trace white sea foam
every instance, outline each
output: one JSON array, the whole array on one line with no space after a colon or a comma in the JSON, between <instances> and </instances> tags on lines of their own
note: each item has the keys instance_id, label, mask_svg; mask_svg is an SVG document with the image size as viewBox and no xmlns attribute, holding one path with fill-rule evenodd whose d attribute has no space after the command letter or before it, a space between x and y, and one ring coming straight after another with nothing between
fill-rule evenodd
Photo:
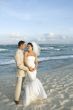
<instances>
[{"instance_id":1,"label":"white sea foam","mask_svg":"<svg viewBox=\"0 0 73 110\"><path fill-rule=\"evenodd\" d=\"M8 49L0 48L0 52L4 51L8 51Z\"/></svg>"},{"instance_id":2,"label":"white sea foam","mask_svg":"<svg viewBox=\"0 0 73 110\"><path fill-rule=\"evenodd\" d=\"M48 57L43 57L39 58L39 61L42 61L40 62L44 61L53 60L58 59L56 60L60 59L64 59L73 58L73 55L70 55L66 56L60 56Z\"/></svg>"},{"instance_id":3,"label":"white sea foam","mask_svg":"<svg viewBox=\"0 0 73 110\"><path fill-rule=\"evenodd\" d=\"M54 47L41 47L41 50L47 50L54 49Z\"/></svg>"},{"instance_id":4,"label":"white sea foam","mask_svg":"<svg viewBox=\"0 0 73 110\"><path fill-rule=\"evenodd\" d=\"M49 48L48 47L45 47L41 48L41 50L49 50Z\"/></svg>"},{"instance_id":5,"label":"white sea foam","mask_svg":"<svg viewBox=\"0 0 73 110\"><path fill-rule=\"evenodd\" d=\"M13 60L9 60L7 61L0 61L0 65L4 65L13 64L16 62Z\"/></svg>"},{"instance_id":6,"label":"white sea foam","mask_svg":"<svg viewBox=\"0 0 73 110\"><path fill-rule=\"evenodd\" d=\"M61 49L58 48L53 49L59 51Z\"/></svg>"},{"instance_id":7,"label":"white sea foam","mask_svg":"<svg viewBox=\"0 0 73 110\"><path fill-rule=\"evenodd\" d=\"M46 51L51 50L55 50L59 51L60 49L59 48L49 47L41 47L41 50L44 51L45 50Z\"/></svg>"}]
</instances>

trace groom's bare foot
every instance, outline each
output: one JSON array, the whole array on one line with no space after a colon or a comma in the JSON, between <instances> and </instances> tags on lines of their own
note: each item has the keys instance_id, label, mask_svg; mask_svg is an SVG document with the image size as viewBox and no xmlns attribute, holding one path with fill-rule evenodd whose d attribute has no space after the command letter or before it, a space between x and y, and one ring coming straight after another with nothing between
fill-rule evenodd
<instances>
[{"instance_id":1,"label":"groom's bare foot","mask_svg":"<svg viewBox=\"0 0 73 110\"><path fill-rule=\"evenodd\" d=\"M19 103L19 101L14 100L15 104L18 105Z\"/></svg>"}]
</instances>

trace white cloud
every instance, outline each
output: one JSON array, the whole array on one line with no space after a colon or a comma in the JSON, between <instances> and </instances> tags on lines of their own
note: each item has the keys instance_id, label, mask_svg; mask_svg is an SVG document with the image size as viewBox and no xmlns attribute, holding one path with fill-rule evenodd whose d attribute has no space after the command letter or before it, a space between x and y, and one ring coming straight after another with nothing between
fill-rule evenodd
<instances>
[{"instance_id":1,"label":"white cloud","mask_svg":"<svg viewBox=\"0 0 73 110\"><path fill-rule=\"evenodd\" d=\"M47 34L39 35L39 39L37 39L39 43L47 43L51 44L54 43L52 44L58 43L56 44L63 43L68 43L66 44L71 43L73 43L73 36L60 35L60 34L49 33Z\"/></svg>"},{"instance_id":2,"label":"white cloud","mask_svg":"<svg viewBox=\"0 0 73 110\"><path fill-rule=\"evenodd\" d=\"M0 44L14 44L19 43L17 42L21 40L28 41L28 35L22 35L24 36L20 35L17 31L16 34L14 31L13 33L9 33L5 35L1 35L0 40Z\"/></svg>"},{"instance_id":3,"label":"white cloud","mask_svg":"<svg viewBox=\"0 0 73 110\"><path fill-rule=\"evenodd\" d=\"M11 32L13 33L8 33L8 34L2 37L2 35L0 39L0 44L17 44L19 40L23 40L27 42L35 41L39 43L46 43L53 44L66 43L66 44L73 43L73 36L69 36L63 35L52 33L40 34L34 37L29 35L20 35L20 33L16 32Z\"/></svg>"}]
</instances>

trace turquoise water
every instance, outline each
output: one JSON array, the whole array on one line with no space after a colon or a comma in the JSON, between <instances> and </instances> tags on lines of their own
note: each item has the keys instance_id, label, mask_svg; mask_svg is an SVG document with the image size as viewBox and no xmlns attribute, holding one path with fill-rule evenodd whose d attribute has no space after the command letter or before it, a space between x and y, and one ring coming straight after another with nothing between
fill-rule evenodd
<instances>
[{"instance_id":1,"label":"turquoise water","mask_svg":"<svg viewBox=\"0 0 73 110\"><path fill-rule=\"evenodd\" d=\"M42 73L51 71L52 70L56 68L59 68L63 66L68 65L72 63L73 63L73 46L72 44L68 45L62 44L58 45L54 44L55 45L44 44L40 44L41 52L39 58L40 64L39 62L38 72ZM16 72L16 67L14 59L14 57L17 47L16 45L0 45L0 74L15 74Z\"/></svg>"}]
</instances>

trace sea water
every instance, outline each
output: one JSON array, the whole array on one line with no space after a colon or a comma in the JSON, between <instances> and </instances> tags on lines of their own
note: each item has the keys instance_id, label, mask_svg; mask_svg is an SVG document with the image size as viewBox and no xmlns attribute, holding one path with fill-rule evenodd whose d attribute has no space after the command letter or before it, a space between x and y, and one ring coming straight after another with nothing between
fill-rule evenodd
<instances>
[{"instance_id":1,"label":"sea water","mask_svg":"<svg viewBox=\"0 0 73 110\"><path fill-rule=\"evenodd\" d=\"M38 69L38 73L46 73L44 72L50 73L48 72L54 69L59 68L63 66L69 65L73 63L73 44L39 44L40 46L41 51L40 52L40 56L38 58L39 62ZM0 73L1 75L16 74L16 69L15 58L14 60L15 53L17 49L17 45L0 45Z\"/></svg>"}]
</instances>

